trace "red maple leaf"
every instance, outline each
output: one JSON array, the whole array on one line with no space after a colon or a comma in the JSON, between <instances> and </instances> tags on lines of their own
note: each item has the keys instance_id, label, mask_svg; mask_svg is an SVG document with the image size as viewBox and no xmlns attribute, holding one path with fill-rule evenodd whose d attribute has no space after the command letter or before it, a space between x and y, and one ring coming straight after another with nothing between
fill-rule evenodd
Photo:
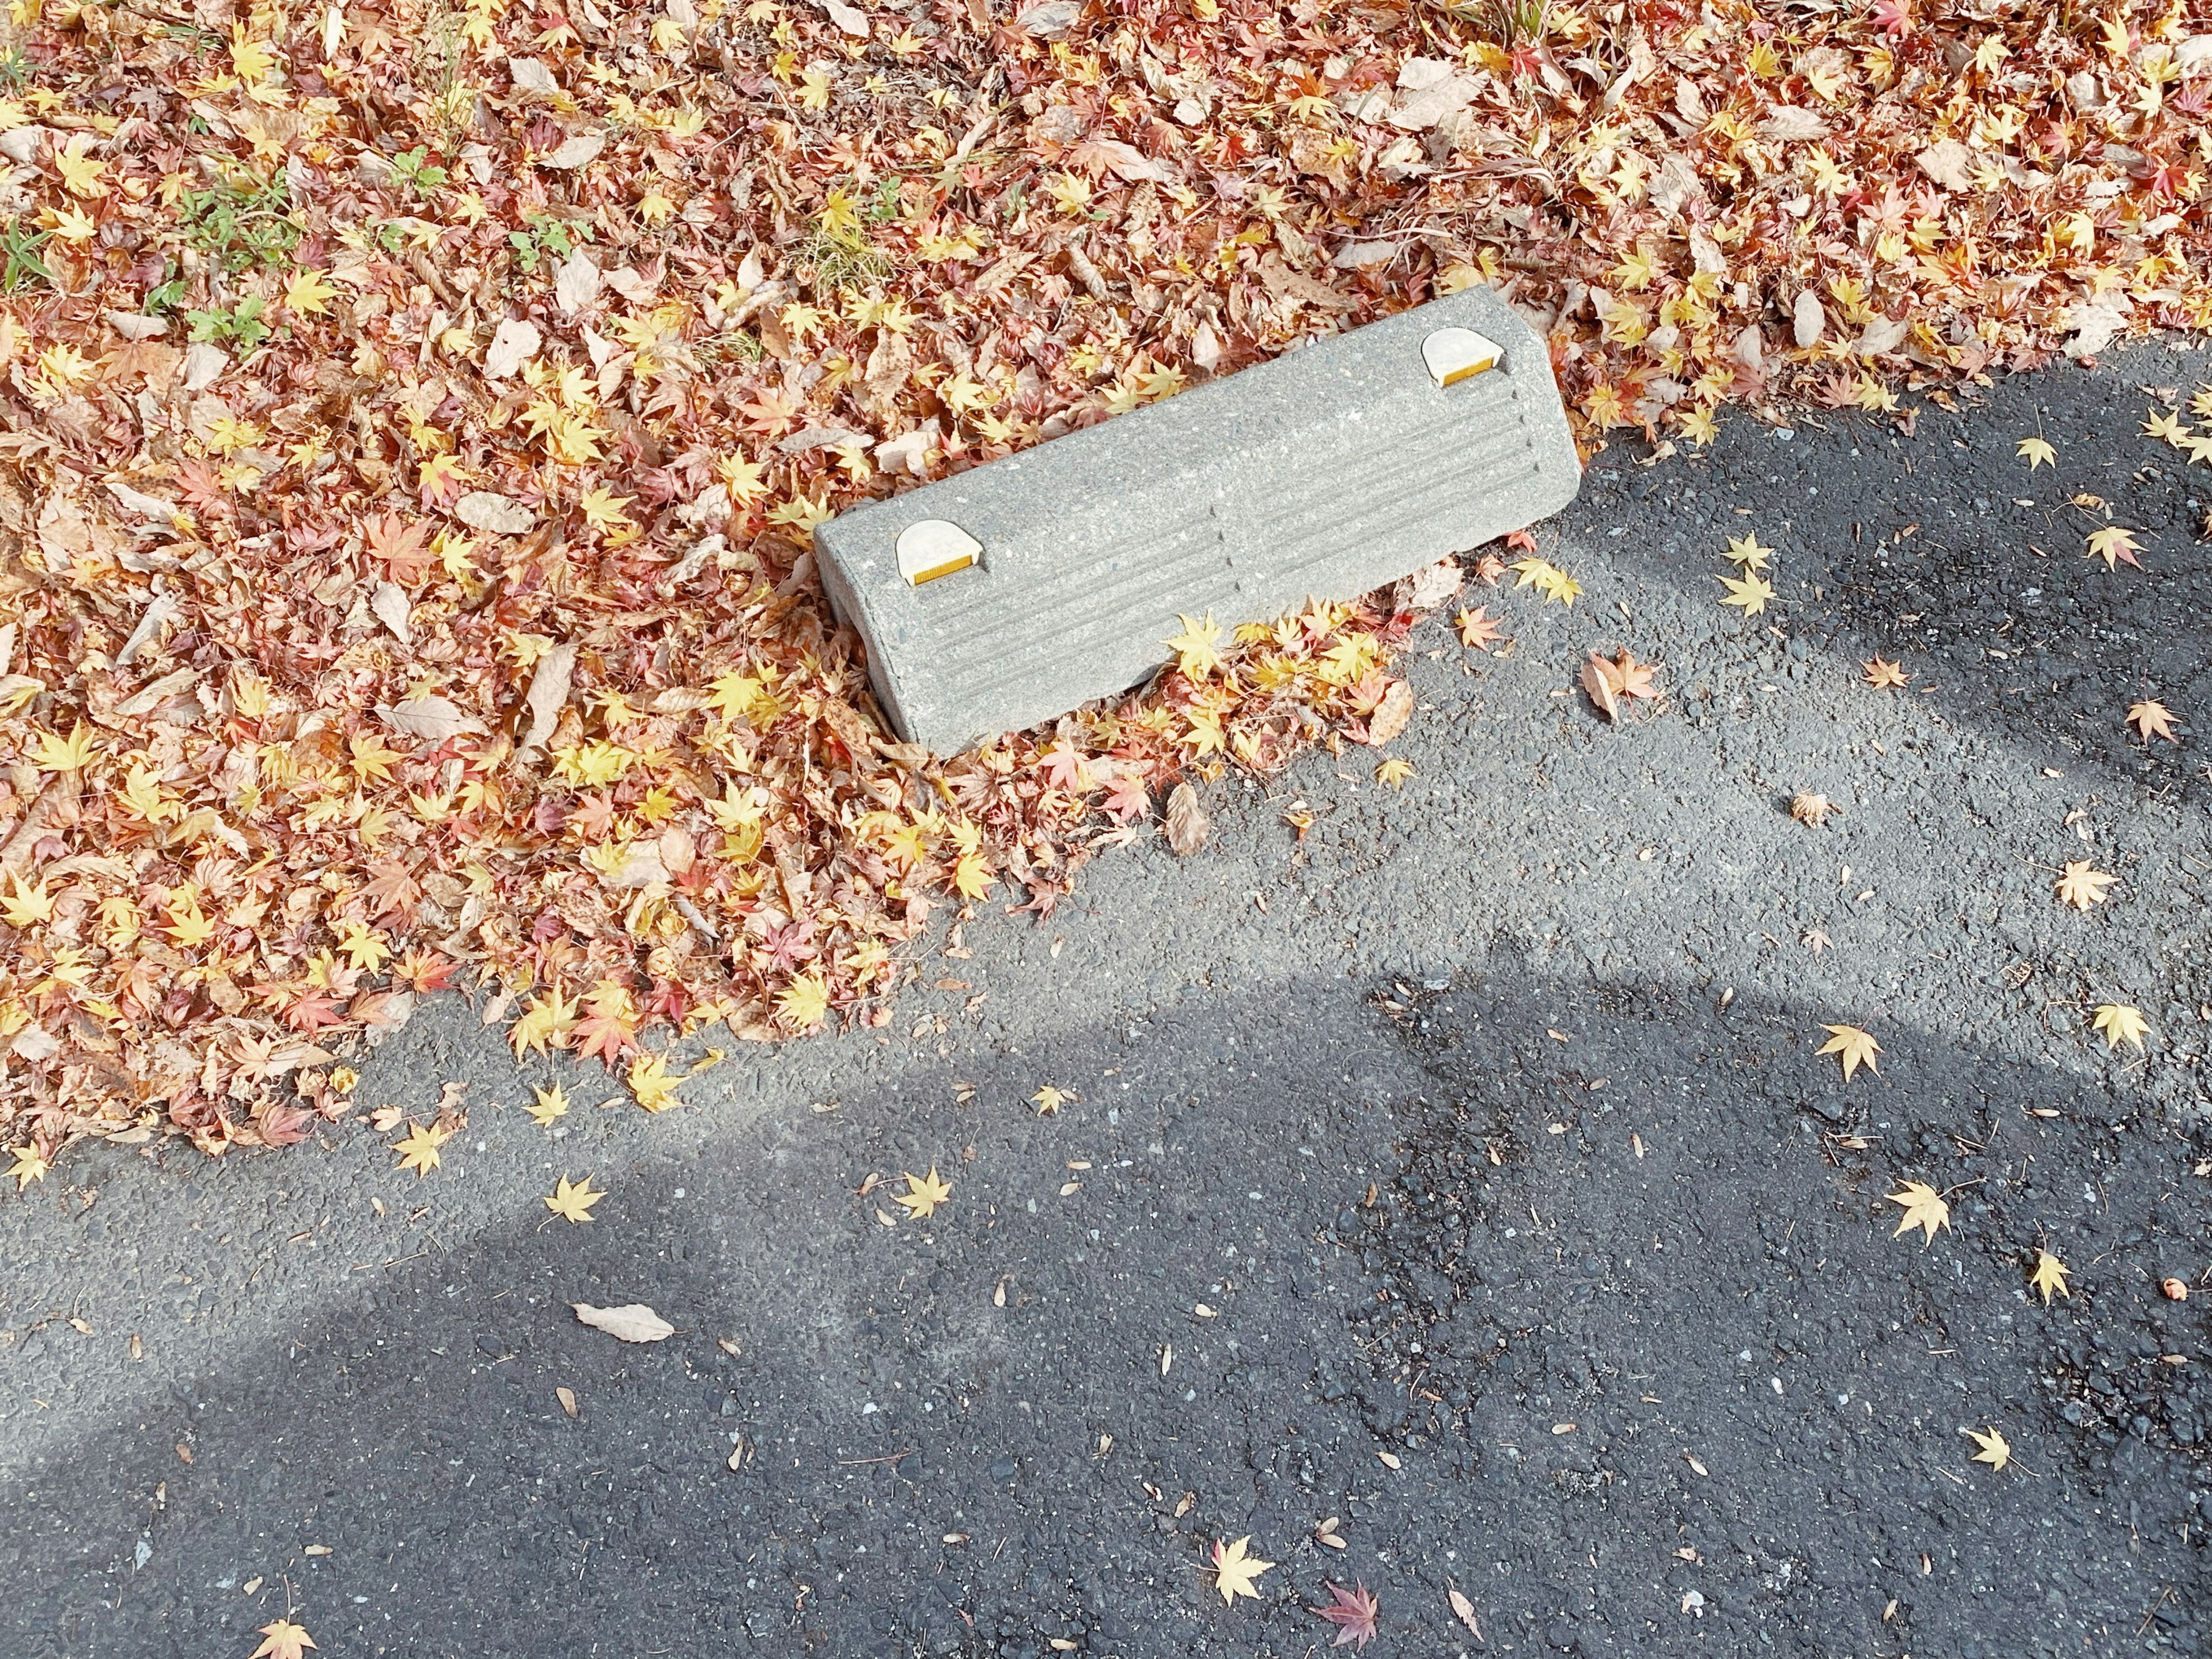
<instances>
[{"instance_id":1,"label":"red maple leaf","mask_svg":"<svg viewBox=\"0 0 2212 1659\"><path fill-rule=\"evenodd\" d=\"M390 580L402 586L413 586L422 580L432 561L426 546L427 532L424 524L406 525L397 514L388 512L370 521L366 532L370 556L387 564Z\"/></svg>"},{"instance_id":2,"label":"red maple leaf","mask_svg":"<svg viewBox=\"0 0 2212 1659\"><path fill-rule=\"evenodd\" d=\"M228 512L228 495L218 480L216 466L206 460L187 459L178 465L177 482L179 493L186 504L203 514L220 514Z\"/></svg>"},{"instance_id":3,"label":"red maple leaf","mask_svg":"<svg viewBox=\"0 0 2212 1659\"><path fill-rule=\"evenodd\" d=\"M1390 681L1377 666L1370 666L1363 676L1346 689L1346 694L1354 709L1364 714L1375 708L1380 704L1389 690Z\"/></svg>"},{"instance_id":4,"label":"red maple leaf","mask_svg":"<svg viewBox=\"0 0 2212 1659\"><path fill-rule=\"evenodd\" d=\"M1117 823L1125 824L1149 814L1149 795L1141 777L1133 771L1119 772L1110 784L1103 808Z\"/></svg>"},{"instance_id":5,"label":"red maple leaf","mask_svg":"<svg viewBox=\"0 0 2212 1659\"><path fill-rule=\"evenodd\" d=\"M1894 39L1902 38L1910 33L1912 26L1911 0L1878 0L1873 9L1873 17L1882 33Z\"/></svg>"},{"instance_id":6,"label":"red maple leaf","mask_svg":"<svg viewBox=\"0 0 2212 1659\"><path fill-rule=\"evenodd\" d=\"M368 866L368 880L363 884L362 892L372 902L372 920L398 913L410 919L422 892L406 862L399 859L376 860Z\"/></svg>"},{"instance_id":7,"label":"red maple leaf","mask_svg":"<svg viewBox=\"0 0 2212 1659\"><path fill-rule=\"evenodd\" d=\"M1080 792L1085 786L1085 759L1065 738L1039 758L1041 769L1048 783L1072 794Z\"/></svg>"},{"instance_id":8,"label":"red maple leaf","mask_svg":"<svg viewBox=\"0 0 2212 1659\"><path fill-rule=\"evenodd\" d=\"M258 1127L262 1137L270 1146L281 1147L295 1145L304 1139L315 1120L315 1114L297 1106L271 1103L258 1114Z\"/></svg>"},{"instance_id":9,"label":"red maple leaf","mask_svg":"<svg viewBox=\"0 0 2212 1659\"><path fill-rule=\"evenodd\" d=\"M1362 1649L1376 1635L1376 1622L1380 1603L1361 1582L1351 1591L1331 1582L1328 1586L1334 1598L1332 1606L1307 1609L1319 1618L1340 1627L1332 1647L1352 1645Z\"/></svg>"},{"instance_id":10,"label":"red maple leaf","mask_svg":"<svg viewBox=\"0 0 2212 1659\"><path fill-rule=\"evenodd\" d=\"M449 988L452 975L459 964L434 951L411 950L403 957L395 972L395 977L407 983L419 994Z\"/></svg>"},{"instance_id":11,"label":"red maple leaf","mask_svg":"<svg viewBox=\"0 0 2212 1659\"><path fill-rule=\"evenodd\" d=\"M1007 915L1033 912L1041 922L1052 915L1064 890L1048 879L1036 879L1026 884L1030 897L1029 902L1018 906L1007 906Z\"/></svg>"},{"instance_id":12,"label":"red maple leaf","mask_svg":"<svg viewBox=\"0 0 2212 1659\"><path fill-rule=\"evenodd\" d=\"M336 996L325 990L310 988L292 1000L284 1010L284 1017L288 1024L296 1030L312 1031L324 1026L342 1024L344 1018L343 1012Z\"/></svg>"},{"instance_id":13,"label":"red maple leaf","mask_svg":"<svg viewBox=\"0 0 2212 1659\"><path fill-rule=\"evenodd\" d=\"M1463 611L1459 624L1461 636L1466 647L1488 652L1491 646L1500 637L1502 630L1497 620L1487 617L1486 606L1477 606L1471 611Z\"/></svg>"},{"instance_id":14,"label":"red maple leaf","mask_svg":"<svg viewBox=\"0 0 2212 1659\"><path fill-rule=\"evenodd\" d=\"M1537 543L1532 532L1524 528L1510 532L1504 538L1507 547L1534 555L1539 552Z\"/></svg>"},{"instance_id":15,"label":"red maple leaf","mask_svg":"<svg viewBox=\"0 0 2212 1659\"><path fill-rule=\"evenodd\" d=\"M611 1066L622 1054L637 1048L631 1025L611 1007L602 1006L586 1014L574 1031L575 1050L585 1056L599 1055Z\"/></svg>"}]
</instances>

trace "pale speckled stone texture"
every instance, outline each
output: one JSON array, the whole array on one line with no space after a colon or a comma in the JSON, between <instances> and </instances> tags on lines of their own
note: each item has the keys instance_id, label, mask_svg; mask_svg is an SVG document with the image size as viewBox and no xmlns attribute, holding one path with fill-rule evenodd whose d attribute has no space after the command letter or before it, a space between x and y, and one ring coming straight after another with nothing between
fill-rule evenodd
<instances>
[{"instance_id":1,"label":"pale speckled stone texture","mask_svg":"<svg viewBox=\"0 0 2212 1659\"><path fill-rule=\"evenodd\" d=\"M815 534L823 580L836 611L864 635L875 693L902 737L945 754L1003 731L1026 728L1140 683L1169 659L1180 615L1211 616L1224 627L1282 616L1314 598L1349 599L1558 512L1575 497L1580 468L1541 339L1492 291L1476 288L1285 356L1133 413L839 517ZM985 545L981 565L915 588L898 576L895 547L902 530L933 517L959 524ZM1422 340L1452 325L1475 328L1504 348L1500 367L1449 388L1438 387L1422 362Z\"/></svg>"}]
</instances>

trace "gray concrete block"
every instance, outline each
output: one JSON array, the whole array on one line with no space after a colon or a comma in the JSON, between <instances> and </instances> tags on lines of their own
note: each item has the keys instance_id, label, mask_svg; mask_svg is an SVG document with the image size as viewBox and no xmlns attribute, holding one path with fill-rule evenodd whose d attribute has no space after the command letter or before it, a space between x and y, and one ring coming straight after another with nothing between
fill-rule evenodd
<instances>
[{"instance_id":1,"label":"gray concrete block","mask_svg":"<svg viewBox=\"0 0 2212 1659\"><path fill-rule=\"evenodd\" d=\"M1231 625L1276 618L1316 599L1350 599L1557 512L1575 496L1581 471L1542 340L1493 292L1476 287L1019 453L837 517L815 532L818 564L834 609L864 636L874 690L902 738L945 754L1138 685L1175 654L1165 647L1184 614ZM1499 348L1496 367L1442 384L1480 359L1451 329L1474 331Z\"/></svg>"}]
</instances>

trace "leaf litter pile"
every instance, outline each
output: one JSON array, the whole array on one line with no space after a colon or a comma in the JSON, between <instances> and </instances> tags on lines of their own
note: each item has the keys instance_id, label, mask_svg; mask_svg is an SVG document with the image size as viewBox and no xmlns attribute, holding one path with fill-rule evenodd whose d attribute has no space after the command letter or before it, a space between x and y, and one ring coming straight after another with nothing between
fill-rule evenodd
<instances>
[{"instance_id":1,"label":"leaf litter pile","mask_svg":"<svg viewBox=\"0 0 2212 1659\"><path fill-rule=\"evenodd\" d=\"M519 1054L562 1048L625 1066L641 1103L669 1104L676 1077L640 1036L720 1021L749 1039L889 1018L905 950L939 905L1048 910L1091 853L1165 814L1178 851L1206 832L1184 775L1275 769L1311 741L1387 743L1411 713L1386 664L1416 611L1457 591L1457 567L1263 628L1185 619L1172 667L1143 694L945 762L890 741L811 571L811 529L849 503L1003 454L1442 292L1489 281L1540 324L1586 448L1615 428L1704 444L1721 406L1796 396L1897 413L1897 396L2097 349L2118 331L2211 322L2200 193L2212 48L2174 7L1832 7L1165 3L720 4L110 5L14 0L0 53L0 1130L27 1182L74 1135L283 1146L349 1110L342 1055L448 983L483 985ZM1613 718L1649 685L1626 658L1586 670ZM1519 585L1571 605L1577 584L1528 546ZM1499 631L1480 606L1458 616L1476 649Z\"/></svg>"}]
</instances>

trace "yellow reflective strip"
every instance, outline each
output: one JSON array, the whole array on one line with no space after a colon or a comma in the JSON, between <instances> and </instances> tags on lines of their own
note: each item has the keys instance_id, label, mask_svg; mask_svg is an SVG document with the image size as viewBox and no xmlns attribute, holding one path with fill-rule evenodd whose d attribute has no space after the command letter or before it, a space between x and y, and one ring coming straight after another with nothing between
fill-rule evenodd
<instances>
[{"instance_id":1,"label":"yellow reflective strip","mask_svg":"<svg viewBox=\"0 0 2212 1659\"><path fill-rule=\"evenodd\" d=\"M975 562L973 554L963 554L954 559L915 574L910 579L910 585L917 586L969 568Z\"/></svg>"}]
</instances>

